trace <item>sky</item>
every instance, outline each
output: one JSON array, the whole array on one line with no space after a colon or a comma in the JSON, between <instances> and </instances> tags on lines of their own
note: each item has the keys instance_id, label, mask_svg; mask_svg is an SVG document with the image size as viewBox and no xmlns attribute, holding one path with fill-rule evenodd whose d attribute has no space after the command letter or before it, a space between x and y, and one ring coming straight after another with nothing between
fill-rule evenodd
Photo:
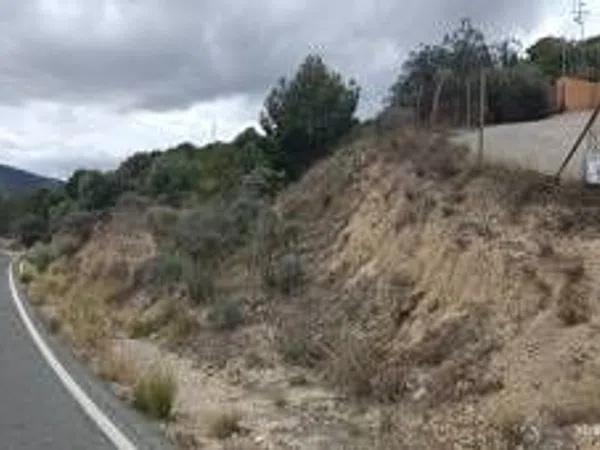
<instances>
[{"instance_id":1,"label":"sky","mask_svg":"<svg viewBox=\"0 0 600 450\"><path fill-rule=\"evenodd\" d=\"M420 43L436 41L456 26L462 17L469 17L491 37L515 36L526 44L548 33L575 38L579 30L572 21L573 0L322 0L21 0L0 2L0 162L53 177L66 178L77 168L112 169L127 156L137 151L167 148L185 141L201 145L216 139L229 140L246 127L255 126L267 90L282 76L290 76L307 53L320 53L331 67L358 81L362 88L359 115L367 118L378 111L408 52ZM586 34L600 34L600 0L587 0Z\"/></svg>"}]
</instances>

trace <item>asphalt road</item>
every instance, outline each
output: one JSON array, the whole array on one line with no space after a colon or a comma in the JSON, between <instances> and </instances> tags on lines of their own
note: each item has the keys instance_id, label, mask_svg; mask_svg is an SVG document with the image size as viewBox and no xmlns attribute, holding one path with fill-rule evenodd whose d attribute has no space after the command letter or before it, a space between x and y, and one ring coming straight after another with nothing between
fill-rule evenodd
<instances>
[{"instance_id":1,"label":"asphalt road","mask_svg":"<svg viewBox=\"0 0 600 450\"><path fill-rule=\"evenodd\" d=\"M7 274L9 258L0 254L0 447L5 450L60 450L75 449L106 450L114 448L92 421L88 419L40 354L18 316L12 300Z\"/></svg>"}]
</instances>

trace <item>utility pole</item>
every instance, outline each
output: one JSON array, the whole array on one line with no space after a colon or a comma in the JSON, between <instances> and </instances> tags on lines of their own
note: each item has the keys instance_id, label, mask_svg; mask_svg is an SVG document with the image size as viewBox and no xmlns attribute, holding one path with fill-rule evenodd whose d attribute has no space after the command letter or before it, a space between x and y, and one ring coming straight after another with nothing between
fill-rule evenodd
<instances>
[{"instance_id":1,"label":"utility pole","mask_svg":"<svg viewBox=\"0 0 600 450\"><path fill-rule=\"evenodd\" d=\"M573 15L573 19L576 24L580 27L580 34L582 42L585 38L585 24L587 16L591 13L586 8L587 5L586 0L574 0Z\"/></svg>"}]
</instances>

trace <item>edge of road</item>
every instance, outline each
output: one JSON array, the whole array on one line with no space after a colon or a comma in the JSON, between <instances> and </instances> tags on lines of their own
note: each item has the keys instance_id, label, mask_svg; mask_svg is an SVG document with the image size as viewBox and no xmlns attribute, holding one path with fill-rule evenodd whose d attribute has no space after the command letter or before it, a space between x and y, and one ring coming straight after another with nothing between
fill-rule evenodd
<instances>
[{"instance_id":1,"label":"edge of road","mask_svg":"<svg viewBox=\"0 0 600 450\"><path fill-rule=\"evenodd\" d=\"M171 448L157 428L156 423L149 423L135 411L128 407L120 400L116 398L106 383L96 378L89 369L79 362L54 339L46 331L43 325L33 312L27 301L27 296L23 293L15 279L15 264L18 260L13 253L0 251L0 255L5 254L9 259L7 276L12 299L18 315L34 344L46 362L54 372L68 393L76 402L87 416L118 450L165 449Z\"/></svg>"}]
</instances>

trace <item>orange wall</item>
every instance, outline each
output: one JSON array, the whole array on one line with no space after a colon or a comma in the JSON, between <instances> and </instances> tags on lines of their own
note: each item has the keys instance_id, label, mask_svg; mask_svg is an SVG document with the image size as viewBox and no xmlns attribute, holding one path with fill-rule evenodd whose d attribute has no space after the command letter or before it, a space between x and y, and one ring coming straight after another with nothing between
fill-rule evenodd
<instances>
[{"instance_id":1,"label":"orange wall","mask_svg":"<svg viewBox=\"0 0 600 450\"><path fill-rule=\"evenodd\" d=\"M581 110L594 109L600 99L600 84L572 78L563 77L556 81L555 93L556 105L557 109L564 111L576 111Z\"/></svg>"}]
</instances>

